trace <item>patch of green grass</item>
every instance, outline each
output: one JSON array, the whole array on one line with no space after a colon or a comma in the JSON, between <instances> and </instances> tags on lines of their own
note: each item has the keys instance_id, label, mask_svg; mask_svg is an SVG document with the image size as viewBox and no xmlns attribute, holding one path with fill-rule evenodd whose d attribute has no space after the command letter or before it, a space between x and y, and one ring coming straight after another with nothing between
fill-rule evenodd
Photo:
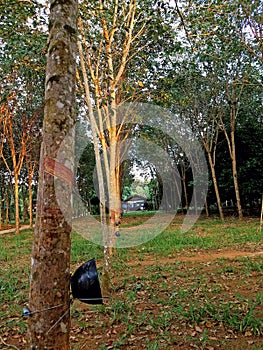
<instances>
[{"instance_id":1,"label":"patch of green grass","mask_svg":"<svg viewBox=\"0 0 263 350\"><path fill-rule=\"evenodd\" d=\"M263 350L263 342L262 340L261 345L260 347L256 346L255 347L254 345L252 350Z\"/></svg>"},{"instance_id":2,"label":"patch of green grass","mask_svg":"<svg viewBox=\"0 0 263 350\"><path fill-rule=\"evenodd\" d=\"M260 256L252 259L247 257L240 259L240 264L247 273L250 274L253 272L259 273L263 273L263 258Z\"/></svg>"},{"instance_id":3,"label":"patch of green grass","mask_svg":"<svg viewBox=\"0 0 263 350\"><path fill-rule=\"evenodd\" d=\"M164 232L152 240L148 241L147 243L143 245L144 250L141 252L146 253L155 253L159 255L166 256L170 255L177 251L188 248L201 248L205 249L211 245L210 243L211 239L210 237L204 238L195 236L188 232L182 233L178 229L171 232Z\"/></svg>"},{"instance_id":4,"label":"patch of green grass","mask_svg":"<svg viewBox=\"0 0 263 350\"><path fill-rule=\"evenodd\" d=\"M0 329L1 333L7 330L13 331L16 330L20 335L26 331L26 324L21 317L23 306L28 297L30 262L30 258L32 247L33 234L31 229L17 235L13 234L7 234L0 236L0 312L0 316L2 323Z\"/></svg>"},{"instance_id":5,"label":"patch of green grass","mask_svg":"<svg viewBox=\"0 0 263 350\"><path fill-rule=\"evenodd\" d=\"M183 297L180 303L180 307L175 307L175 312L179 313L179 318L192 324L202 324L207 322L223 324L227 327L235 331L246 332L247 330L251 331L254 335L259 336L263 334L263 322L262 318L258 317L256 307L262 304L261 301L249 299L238 302L223 301L198 300L192 301L188 304Z\"/></svg>"},{"instance_id":6,"label":"patch of green grass","mask_svg":"<svg viewBox=\"0 0 263 350\"><path fill-rule=\"evenodd\" d=\"M9 234L1 235L0 238L0 261L6 262L11 261L16 261L18 257L20 258L24 256L29 256L31 252L32 248L33 236L33 231L31 230L26 230L24 231L23 231L19 234Z\"/></svg>"},{"instance_id":7,"label":"patch of green grass","mask_svg":"<svg viewBox=\"0 0 263 350\"><path fill-rule=\"evenodd\" d=\"M76 263L86 261L94 257L97 261L103 257L103 247L99 245L95 244L84 238L80 235L74 232L72 234L71 255L71 261L72 263Z\"/></svg>"},{"instance_id":8,"label":"patch of green grass","mask_svg":"<svg viewBox=\"0 0 263 350\"><path fill-rule=\"evenodd\" d=\"M258 223L256 220L252 221L237 222L236 220L227 219L222 223L221 221L208 219L201 217L197 223L187 232L181 232L180 226L182 222L175 218L174 223L177 227L173 228L173 224L168 227L165 231L143 245L138 247L137 250L140 254L156 254L166 256L185 249L201 249L206 250L233 247L244 247L248 244L257 244L263 240L263 232L258 232Z\"/></svg>"},{"instance_id":9,"label":"patch of green grass","mask_svg":"<svg viewBox=\"0 0 263 350\"><path fill-rule=\"evenodd\" d=\"M124 217L131 217L137 219L138 217L142 217L147 216L145 217L152 216L157 213L155 212L157 211L148 211L146 210L144 211L128 212L124 214Z\"/></svg>"},{"instance_id":10,"label":"patch of green grass","mask_svg":"<svg viewBox=\"0 0 263 350\"><path fill-rule=\"evenodd\" d=\"M152 341L154 342L146 342L147 348L147 350L158 350L159 348L157 340Z\"/></svg>"}]
</instances>

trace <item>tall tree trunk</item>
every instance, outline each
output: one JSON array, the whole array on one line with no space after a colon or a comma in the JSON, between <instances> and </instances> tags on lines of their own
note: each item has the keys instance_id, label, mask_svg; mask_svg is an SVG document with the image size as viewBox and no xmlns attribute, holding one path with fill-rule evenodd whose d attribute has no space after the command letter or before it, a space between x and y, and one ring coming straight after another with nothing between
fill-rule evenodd
<instances>
[{"instance_id":1,"label":"tall tree trunk","mask_svg":"<svg viewBox=\"0 0 263 350\"><path fill-rule=\"evenodd\" d=\"M10 203L9 199L9 195L8 190L5 197L6 208L5 209L5 218L6 224L9 224L9 203Z\"/></svg>"},{"instance_id":2,"label":"tall tree trunk","mask_svg":"<svg viewBox=\"0 0 263 350\"><path fill-rule=\"evenodd\" d=\"M239 188L238 181L237 167L236 160L236 154L235 139L235 135L234 130L231 130L231 150L232 148L231 157L232 165L233 179L235 191L237 206L238 211L238 215L239 219L242 219L243 217L243 213L241 203Z\"/></svg>"},{"instance_id":3,"label":"tall tree trunk","mask_svg":"<svg viewBox=\"0 0 263 350\"><path fill-rule=\"evenodd\" d=\"M0 189L0 199L1 197L0 204L0 211L1 215L0 220L1 218L0 224L2 229L2 225L4 222L4 191L1 191Z\"/></svg>"},{"instance_id":4,"label":"tall tree trunk","mask_svg":"<svg viewBox=\"0 0 263 350\"><path fill-rule=\"evenodd\" d=\"M14 185L15 191L14 190L15 194L15 233L18 234L19 234L20 221L19 204L19 180L18 175L16 172L14 175L15 181Z\"/></svg>"},{"instance_id":5,"label":"tall tree trunk","mask_svg":"<svg viewBox=\"0 0 263 350\"><path fill-rule=\"evenodd\" d=\"M235 134L235 129L237 114L237 101L234 94L234 97L231 98L233 99L229 99L230 113L230 138L229 136L223 122L222 116L222 112L220 115L222 126L228 146L230 156L232 165L232 170L233 180L235 192L237 206L239 219L241 220L243 217L240 195L239 190L237 171L236 156Z\"/></svg>"},{"instance_id":6,"label":"tall tree trunk","mask_svg":"<svg viewBox=\"0 0 263 350\"><path fill-rule=\"evenodd\" d=\"M31 350L69 350L70 314L70 295L69 291L70 283L70 238L71 228L73 171L74 153L74 139L73 130L75 119L76 42L77 38L77 10L78 6L76 0L57 0L51 1L50 14L50 30L47 60L46 78L45 111L43 129L43 138L40 161L40 174L37 204L37 215L35 229L35 239L33 247L30 286L30 297L29 308L31 312L29 324L29 341ZM60 146L67 135L67 143L64 147L59 162L57 160L57 154ZM60 195L60 203L57 199L55 189ZM55 186L54 175L59 179ZM62 214L67 212L67 218Z\"/></svg>"},{"instance_id":7,"label":"tall tree trunk","mask_svg":"<svg viewBox=\"0 0 263 350\"><path fill-rule=\"evenodd\" d=\"M22 193L23 207L23 223L27 223L26 222L28 218L28 205L26 195L27 194L24 190Z\"/></svg>"},{"instance_id":8,"label":"tall tree trunk","mask_svg":"<svg viewBox=\"0 0 263 350\"><path fill-rule=\"evenodd\" d=\"M104 264L102 278L102 289L109 290L109 281L111 258L115 246L116 234L119 225L115 225L120 219L120 195L119 172L115 170L116 164L116 154L118 150L122 125L117 126L117 101L120 102L120 98L123 88L122 79L125 73L129 59L130 49L133 42L136 39L144 32L145 23L144 22L138 31L134 30L136 22L135 18L137 2L135 1L128 2L120 7L118 1L113 1L113 7L114 11L111 22L110 18L111 16L108 12L107 4L101 1L97 11L98 17L98 28L100 28L103 40L96 48L97 55L92 54L92 45L87 38L81 19L79 25L85 47L86 56L84 61L83 50L79 43L80 58L85 91L85 98L89 111L89 118L91 125L95 148L95 139L99 139L103 155L99 156L104 160L105 170L104 177L98 176L100 182L98 187L104 187L107 183L110 219L108 230L103 227L104 253ZM115 36L124 24L126 29L124 36L119 43L120 50L116 55L115 44L119 37ZM87 80L86 66L89 71L92 82L91 90ZM95 120L93 110L94 103L99 120ZM100 198L102 204L103 202L103 190L100 190ZM97 168L99 163L96 158ZM98 168L96 172L101 172ZM101 216L103 224L104 219Z\"/></svg>"},{"instance_id":9,"label":"tall tree trunk","mask_svg":"<svg viewBox=\"0 0 263 350\"><path fill-rule=\"evenodd\" d=\"M30 175L28 181L28 185L29 201L29 220L30 228L34 227L33 226L33 201L32 184L32 179Z\"/></svg>"},{"instance_id":10,"label":"tall tree trunk","mask_svg":"<svg viewBox=\"0 0 263 350\"><path fill-rule=\"evenodd\" d=\"M188 197L187 193L186 180L185 174L183 174L182 177L183 188L185 201L185 207L187 211L189 208Z\"/></svg>"},{"instance_id":11,"label":"tall tree trunk","mask_svg":"<svg viewBox=\"0 0 263 350\"><path fill-rule=\"evenodd\" d=\"M108 193L109 213L110 219L109 217L108 238L108 244L106 247L104 244L104 261L102 277L102 287L105 293L108 295L110 294L110 274L112 262L112 259L116 245L116 224L120 219L118 213L118 200L119 202L118 193L118 177L117 172L118 166L117 161L117 149L118 145L116 135L116 124L110 131L110 156L109 167L105 166L106 170L106 175L108 186Z\"/></svg>"},{"instance_id":12,"label":"tall tree trunk","mask_svg":"<svg viewBox=\"0 0 263 350\"><path fill-rule=\"evenodd\" d=\"M232 171L235 193L239 219L242 220L243 216L239 189L238 180L236 157L235 133L236 122L238 114L238 102L240 99L243 92L243 85L242 85L237 98L237 93L234 86L232 92L227 85L226 88L229 106L230 112L229 110L230 132L230 137L225 126L223 119L223 115L221 110L219 115L221 123L221 127L224 133L227 143L232 164Z\"/></svg>"},{"instance_id":13,"label":"tall tree trunk","mask_svg":"<svg viewBox=\"0 0 263 350\"><path fill-rule=\"evenodd\" d=\"M209 217L209 209L208 205L207 198L205 198L205 205L206 217Z\"/></svg>"},{"instance_id":14,"label":"tall tree trunk","mask_svg":"<svg viewBox=\"0 0 263 350\"><path fill-rule=\"evenodd\" d=\"M176 188L176 193L175 193L174 194L174 198L178 197L177 198L177 201L173 199L172 198L171 204L172 202L172 208L170 209L176 210L177 210L177 209L181 204L181 189L179 188L178 181L181 181L181 179L176 176L175 176L173 180L173 183ZM174 193L175 191L175 189L174 188Z\"/></svg>"},{"instance_id":15,"label":"tall tree trunk","mask_svg":"<svg viewBox=\"0 0 263 350\"><path fill-rule=\"evenodd\" d=\"M29 218L29 222L31 229L33 226L33 191L32 186L34 173L36 165L36 162L34 161L32 162L30 158L29 160L27 156L26 158L26 160L28 175L28 204Z\"/></svg>"},{"instance_id":16,"label":"tall tree trunk","mask_svg":"<svg viewBox=\"0 0 263 350\"><path fill-rule=\"evenodd\" d=\"M98 180L99 193L100 205L100 217L102 234L103 238L104 256L105 257L103 270L101 282L102 294L108 296L110 287L109 285L110 281L109 273L110 269L110 261L106 258L110 256L108 254L110 247L109 238L109 234L107 226L106 211L106 205L105 184L106 180L103 174L102 162L102 158L99 145L96 119L94 114L93 103L91 99L90 88L86 68L82 45L80 41L78 41L78 48L81 68L83 76L83 82L84 88L85 98L88 108L88 114L87 119L90 123L93 139L95 157L96 165L96 169ZM102 144L103 156L106 151ZM82 25L79 19L79 25L82 30ZM100 114L100 107L98 111L98 117ZM107 158L107 155L104 157Z\"/></svg>"},{"instance_id":17,"label":"tall tree trunk","mask_svg":"<svg viewBox=\"0 0 263 350\"><path fill-rule=\"evenodd\" d=\"M224 220L224 216L222 206L220 195L217 182L217 178L216 176L214 164L212 158L211 154L208 150L207 155L208 153L208 158L211 172L212 178L213 183L216 196L218 208L220 220Z\"/></svg>"}]
</instances>

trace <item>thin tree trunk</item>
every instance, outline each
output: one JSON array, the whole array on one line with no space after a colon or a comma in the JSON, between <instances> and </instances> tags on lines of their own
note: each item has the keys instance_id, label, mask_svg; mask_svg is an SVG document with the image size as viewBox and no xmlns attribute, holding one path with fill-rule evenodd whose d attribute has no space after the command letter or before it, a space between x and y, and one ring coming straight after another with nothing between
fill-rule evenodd
<instances>
[{"instance_id":1,"label":"thin tree trunk","mask_svg":"<svg viewBox=\"0 0 263 350\"><path fill-rule=\"evenodd\" d=\"M4 194L2 194L3 198L1 202L1 207L2 219L2 223L4 223L4 202L5 204L4 199Z\"/></svg>"},{"instance_id":2,"label":"thin tree trunk","mask_svg":"<svg viewBox=\"0 0 263 350\"><path fill-rule=\"evenodd\" d=\"M80 41L78 41L78 48L80 59L81 68L83 76L83 81L85 96L85 100L87 104L89 113L87 118L90 122L93 139L95 157L96 165L96 169L98 180L99 189L100 209L101 230L102 230L104 253L104 264L101 281L102 295L109 295L110 287L109 283L110 283L109 273L110 271L110 263L108 251L110 246L109 237L109 233L107 227L106 210L106 206L105 183L103 174L102 163L98 139L98 131L92 103L91 99L90 90L86 68L85 63L82 46ZM79 20L79 24L82 29L81 24ZM98 114L101 113L99 109ZM103 147L103 154L105 151Z\"/></svg>"},{"instance_id":3,"label":"thin tree trunk","mask_svg":"<svg viewBox=\"0 0 263 350\"><path fill-rule=\"evenodd\" d=\"M5 218L6 224L9 224L9 202L10 204L9 197L8 193L7 191L5 198L6 207L5 214Z\"/></svg>"},{"instance_id":4,"label":"thin tree trunk","mask_svg":"<svg viewBox=\"0 0 263 350\"><path fill-rule=\"evenodd\" d=\"M23 191L22 193L23 209L23 223L27 223L26 222L28 218L28 205L26 196L26 192Z\"/></svg>"},{"instance_id":5,"label":"thin tree trunk","mask_svg":"<svg viewBox=\"0 0 263 350\"><path fill-rule=\"evenodd\" d=\"M193 189L194 204L195 209L195 213L197 216L198 207L196 193L195 189Z\"/></svg>"},{"instance_id":6,"label":"thin tree trunk","mask_svg":"<svg viewBox=\"0 0 263 350\"><path fill-rule=\"evenodd\" d=\"M16 172L14 176L15 180L15 185L14 183L15 191L15 233L18 234L19 234L20 221L19 204L19 182L18 175Z\"/></svg>"},{"instance_id":7,"label":"thin tree trunk","mask_svg":"<svg viewBox=\"0 0 263 350\"><path fill-rule=\"evenodd\" d=\"M187 193L186 182L185 175L183 175L182 178L183 187L185 202L185 206L188 211L189 208L188 197Z\"/></svg>"},{"instance_id":8,"label":"thin tree trunk","mask_svg":"<svg viewBox=\"0 0 263 350\"><path fill-rule=\"evenodd\" d=\"M36 162L31 162L29 158L29 161L26 156L27 163L28 179L28 202L29 218L29 222L31 229L33 226L33 191L32 187L34 172L36 164Z\"/></svg>"},{"instance_id":9,"label":"thin tree trunk","mask_svg":"<svg viewBox=\"0 0 263 350\"><path fill-rule=\"evenodd\" d=\"M142 23L141 27L136 32L135 27L136 22L135 18L137 2L133 1L127 3L120 7L118 1L113 2L113 9L112 23L109 19L107 5L101 0L97 10L99 24L102 37L96 48L96 55L93 54L93 44L87 41L81 20L79 20L79 26L85 48L86 55L84 60L81 44L79 44L80 59L85 91L85 98L89 111L89 118L91 125L93 137L100 191L101 206L104 205L103 212L101 215L102 226L106 222L105 217L105 190L103 189L107 184L108 196L108 204L110 217L108 231L103 226L104 252L104 264L102 276L102 289L109 290L109 280L111 260L115 245L116 235L119 225L115 225L120 219L120 186L118 164L116 164L118 160L117 156L123 122L117 127L117 100L119 103L122 90L122 81L128 61L131 46L135 38L137 38L143 33L146 23ZM115 45L119 38L117 33L124 24L126 29L122 42L118 43L121 50L116 54ZM87 77L87 68L92 81L92 89L91 92ZM104 176L99 167L101 167L101 160L104 160L105 172ZM93 110L94 104L96 109L98 120L95 120ZM100 141L102 152L102 157L99 152L99 148L95 149Z\"/></svg>"},{"instance_id":10,"label":"thin tree trunk","mask_svg":"<svg viewBox=\"0 0 263 350\"><path fill-rule=\"evenodd\" d=\"M231 156L232 164L233 180L234 184L236 199L237 202L238 216L240 220L243 218L243 213L241 203L239 188L238 181L237 167L236 160L236 156L235 137L233 129L231 132L231 138L232 152Z\"/></svg>"},{"instance_id":11,"label":"thin tree trunk","mask_svg":"<svg viewBox=\"0 0 263 350\"><path fill-rule=\"evenodd\" d=\"M29 179L28 187L29 199L29 220L30 228L34 227L33 226L33 201L32 184L32 180L30 176Z\"/></svg>"},{"instance_id":12,"label":"thin tree trunk","mask_svg":"<svg viewBox=\"0 0 263 350\"><path fill-rule=\"evenodd\" d=\"M209 152L207 152L212 178L213 183L216 196L218 208L220 220L224 220L224 216L222 206L220 195L218 187L217 181L214 164L212 158L211 153Z\"/></svg>"},{"instance_id":13,"label":"thin tree trunk","mask_svg":"<svg viewBox=\"0 0 263 350\"><path fill-rule=\"evenodd\" d=\"M50 31L46 75L45 113L43 127L43 138L40 161L40 174L37 204L37 215L35 229L35 239L33 247L30 286L30 297L29 308L32 313L29 319L29 341L31 350L69 350L70 314L70 259L72 204L72 189L74 178L73 172L74 154L75 93L76 65L77 15L77 0L58 0L51 3L49 27ZM57 160L58 150L67 134L67 141L60 155L62 159ZM54 175L59 179L55 183ZM60 195L59 201L55 193Z\"/></svg>"},{"instance_id":14,"label":"thin tree trunk","mask_svg":"<svg viewBox=\"0 0 263 350\"><path fill-rule=\"evenodd\" d=\"M206 217L209 217L209 209L208 205L207 198L205 198L205 203Z\"/></svg>"},{"instance_id":15,"label":"thin tree trunk","mask_svg":"<svg viewBox=\"0 0 263 350\"><path fill-rule=\"evenodd\" d=\"M178 181L182 181L180 180L182 179L175 177L173 181L174 185L175 183L176 190L176 194L174 194L175 198L176 196L178 200L177 201L173 200L172 201L172 209L176 210L181 204L181 193L178 183Z\"/></svg>"},{"instance_id":16,"label":"thin tree trunk","mask_svg":"<svg viewBox=\"0 0 263 350\"><path fill-rule=\"evenodd\" d=\"M115 241L116 241L116 237L114 233L115 229L115 217L117 209L117 200L118 202L117 193L117 188L116 169L117 165L118 167L117 160L117 150L118 144L116 134L117 133L116 129L116 125L115 118L111 118L113 119L113 125L111 130L110 141L110 158L109 181L110 186L109 191L109 200L110 222L110 231L111 247L109 251L110 255L110 261L111 259L113 254L113 250L116 246Z\"/></svg>"},{"instance_id":17,"label":"thin tree trunk","mask_svg":"<svg viewBox=\"0 0 263 350\"><path fill-rule=\"evenodd\" d=\"M227 142L232 164L232 170L233 180L234 186L239 219L241 220L243 219L243 215L240 196L238 181L237 171L236 156L235 133L235 129L238 112L237 105L240 98L243 90L243 85L239 94L239 98L236 97L236 91L234 90L230 93L229 89L227 88L228 99L230 111L229 120L230 118L230 138L223 121L222 114L221 110L219 115L223 131Z\"/></svg>"}]
</instances>

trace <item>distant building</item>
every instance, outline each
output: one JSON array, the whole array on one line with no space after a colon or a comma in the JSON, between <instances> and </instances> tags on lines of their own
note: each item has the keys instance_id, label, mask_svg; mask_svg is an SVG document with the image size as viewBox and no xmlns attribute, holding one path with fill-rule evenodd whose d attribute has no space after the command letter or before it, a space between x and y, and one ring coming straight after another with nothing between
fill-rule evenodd
<instances>
[{"instance_id":1,"label":"distant building","mask_svg":"<svg viewBox=\"0 0 263 350\"><path fill-rule=\"evenodd\" d=\"M122 202L122 208L123 212L127 212L134 211L143 210L145 209L145 205L147 201L147 198L139 195L134 194L136 195L131 196Z\"/></svg>"}]
</instances>

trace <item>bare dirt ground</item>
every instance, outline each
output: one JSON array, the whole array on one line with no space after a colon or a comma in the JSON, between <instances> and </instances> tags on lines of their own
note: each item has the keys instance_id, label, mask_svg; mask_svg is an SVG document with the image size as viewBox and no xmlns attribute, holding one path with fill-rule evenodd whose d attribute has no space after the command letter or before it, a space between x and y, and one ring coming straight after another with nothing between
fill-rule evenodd
<instances>
[{"instance_id":1,"label":"bare dirt ground","mask_svg":"<svg viewBox=\"0 0 263 350\"><path fill-rule=\"evenodd\" d=\"M186 320L174 311L181 308L174 309L170 304L171 295L175 296L185 291L185 297L190 299L183 305L187 308L193 302L198 301L203 305L207 304L216 305L229 303L235 305L239 308L248 308L245 299L262 292L263 288L263 272L252 271L248 276L243 276L241 260L247 258L252 261L263 258L263 251L248 251L227 249L207 252L199 251L189 254L178 254L172 257L154 259L152 255L146 256L140 261L130 261L126 263L124 269L115 276L113 283L115 287L112 301L106 303L104 311L99 312L89 306L79 303L74 305L76 318L72 317L72 344L77 344L76 349L82 350L91 349L148 349L196 349L213 350L217 349L230 350L263 350L263 337L248 330L241 331L233 329L232 325L210 318L198 320L198 315L192 315L192 319ZM261 304L255 308L259 318L263 319L263 308ZM115 307L123 309L123 315L118 317L118 310L112 310L111 303L115 303ZM127 300L127 288L134 292L134 299ZM235 297L236 292L244 299L244 303ZM167 322L160 322L167 315ZM82 327L83 320L87 326ZM130 284L125 279L131 279ZM161 277L161 281L157 276Z\"/></svg>"},{"instance_id":2,"label":"bare dirt ground","mask_svg":"<svg viewBox=\"0 0 263 350\"><path fill-rule=\"evenodd\" d=\"M175 259L175 257L165 258L160 258L152 259L152 256L149 255L149 257L146 256L144 260L139 262L139 265L144 266L148 266L154 264L158 259L158 263L162 264L162 265L174 263L178 261L187 262L192 262L207 263L214 260L219 259L235 259L238 257L250 257L263 256L263 251L258 251L254 252L238 250L224 250L218 249L220 250L206 252L198 251L191 256L187 255L182 255L179 253ZM130 266L138 265L138 262L134 261L129 263Z\"/></svg>"}]
</instances>

